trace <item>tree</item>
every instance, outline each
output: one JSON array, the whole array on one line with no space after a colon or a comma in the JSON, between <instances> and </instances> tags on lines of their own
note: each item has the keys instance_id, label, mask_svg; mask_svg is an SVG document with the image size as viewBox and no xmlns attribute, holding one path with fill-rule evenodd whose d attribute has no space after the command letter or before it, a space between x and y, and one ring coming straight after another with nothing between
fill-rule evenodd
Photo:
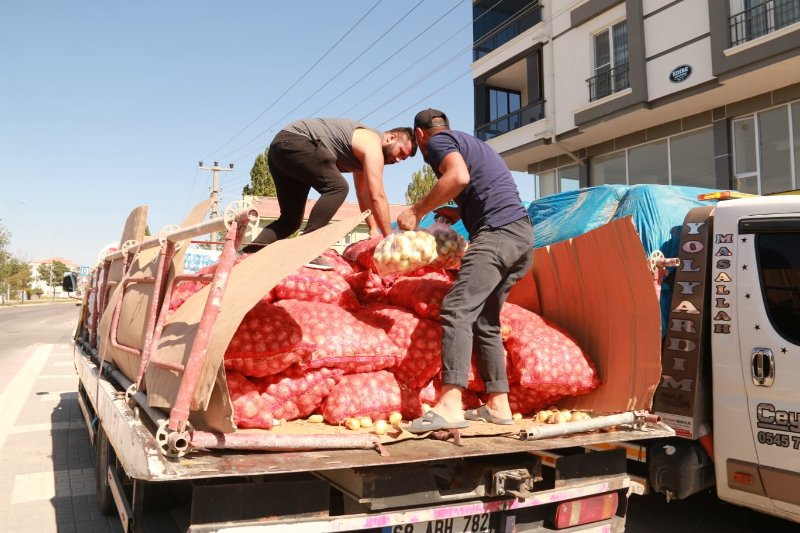
<instances>
[{"instance_id":1,"label":"tree","mask_svg":"<svg viewBox=\"0 0 800 533\"><path fill-rule=\"evenodd\" d=\"M31 278L31 272L29 263L16 257L11 257L8 263L8 279L7 281L11 290L15 291L19 291L29 287Z\"/></svg>"},{"instance_id":2,"label":"tree","mask_svg":"<svg viewBox=\"0 0 800 533\"><path fill-rule=\"evenodd\" d=\"M263 154L259 154L256 158L253 166L250 172L251 179L251 183L243 187L243 194L248 195L257 196L276 197L277 194L274 182L268 166L268 156L269 148L267 148Z\"/></svg>"},{"instance_id":3,"label":"tree","mask_svg":"<svg viewBox=\"0 0 800 533\"><path fill-rule=\"evenodd\" d=\"M421 198L435 186L437 179L430 165L424 164L422 169L413 173L412 176L412 180L407 189L406 195L406 200L407 204L411 205Z\"/></svg>"},{"instance_id":4,"label":"tree","mask_svg":"<svg viewBox=\"0 0 800 533\"><path fill-rule=\"evenodd\" d=\"M10 232L0 225L0 299L4 304L10 276L10 264L11 256L7 249L10 242L11 236Z\"/></svg>"},{"instance_id":5,"label":"tree","mask_svg":"<svg viewBox=\"0 0 800 533\"><path fill-rule=\"evenodd\" d=\"M149 225L146 225L144 233L144 236L152 236L149 227Z\"/></svg>"},{"instance_id":6,"label":"tree","mask_svg":"<svg viewBox=\"0 0 800 533\"><path fill-rule=\"evenodd\" d=\"M66 265L59 261L53 261L49 264L41 264L38 268L38 273L40 277L48 286L52 288L53 296L55 296L55 288L62 285L63 273L71 271Z\"/></svg>"}]
</instances>

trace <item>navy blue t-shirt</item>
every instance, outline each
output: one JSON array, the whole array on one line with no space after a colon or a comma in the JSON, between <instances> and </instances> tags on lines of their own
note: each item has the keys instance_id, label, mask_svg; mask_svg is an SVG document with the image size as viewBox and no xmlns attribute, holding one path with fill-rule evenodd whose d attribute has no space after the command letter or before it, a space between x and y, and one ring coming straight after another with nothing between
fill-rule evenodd
<instances>
[{"instance_id":1,"label":"navy blue t-shirt","mask_svg":"<svg viewBox=\"0 0 800 533\"><path fill-rule=\"evenodd\" d=\"M499 154L486 144L471 135L459 131L447 130L434 134L429 140L427 147L427 161L431 166L437 178L441 177L439 167L445 156L453 152L460 153L469 171L470 181L463 191L454 199L459 208L461 218L471 238L483 227L500 227L528 215L522 206L517 187L507 166Z\"/></svg>"}]
</instances>

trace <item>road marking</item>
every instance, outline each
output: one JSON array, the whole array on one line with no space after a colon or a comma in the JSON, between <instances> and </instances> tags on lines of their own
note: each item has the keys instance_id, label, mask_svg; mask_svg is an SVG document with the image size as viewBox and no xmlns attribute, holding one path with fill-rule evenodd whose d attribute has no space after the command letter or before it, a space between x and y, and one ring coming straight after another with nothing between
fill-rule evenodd
<instances>
[{"instance_id":1,"label":"road marking","mask_svg":"<svg viewBox=\"0 0 800 533\"><path fill-rule=\"evenodd\" d=\"M30 396L36 381L48 357L52 351L53 345L38 345L27 361L0 395L0 451L3 447L8 436L24 405Z\"/></svg>"},{"instance_id":2,"label":"road marking","mask_svg":"<svg viewBox=\"0 0 800 533\"><path fill-rule=\"evenodd\" d=\"M82 469L74 469L15 475L11 497L11 504L17 504L66 497L89 496L95 494L94 468L86 468Z\"/></svg>"}]
</instances>

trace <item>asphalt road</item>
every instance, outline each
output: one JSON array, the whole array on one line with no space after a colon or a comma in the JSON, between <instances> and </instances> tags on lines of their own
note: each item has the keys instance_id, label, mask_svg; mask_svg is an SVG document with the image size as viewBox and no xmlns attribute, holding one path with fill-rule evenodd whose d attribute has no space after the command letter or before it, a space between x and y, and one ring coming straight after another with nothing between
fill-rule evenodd
<instances>
[{"instance_id":1,"label":"asphalt road","mask_svg":"<svg viewBox=\"0 0 800 533\"><path fill-rule=\"evenodd\" d=\"M25 350L30 350L38 344L50 344L69 343L71 334L78 319L80 308L73 302L48 303L5 306L0 306L0 393L26 359L20 356Z\"/></svg>"}]
</instances>

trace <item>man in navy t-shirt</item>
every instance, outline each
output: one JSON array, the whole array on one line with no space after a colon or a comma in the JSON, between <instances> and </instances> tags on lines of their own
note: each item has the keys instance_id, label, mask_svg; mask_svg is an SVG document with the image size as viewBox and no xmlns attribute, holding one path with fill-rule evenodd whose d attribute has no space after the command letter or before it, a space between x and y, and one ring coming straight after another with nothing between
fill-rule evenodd
<instances>
[{"instance_id":1,"label":"man in navy t-shirt","mask_svg":"<svg viewBox=\"0 0 800 533\"><path fill-rule=\"evenodd\" d=\"M513 424L512 415L508 400L509 387L505 368L505 354L500 334L500 311L512 286L528 272L532 264L533 226L520 200L516 185L506 164L492 148L469 134L451 130L446 115L438 110L428 109L416 114L414 127L417 144L437 177L436 185L412 206L402 212L397 220L399 229L415 230L421 219L431 210L453 222L461 219L469 234L470 245L463 257L458 275L441 306L442 340L442 393L438 404L422 417L413 421L408 431L419 433L436 430L468 427L470 419L500 424ZM473 348L477 357L479 370L489 396L486 404L477 409L464 412L462 406L462 391L467 385ZM452 200L459 206L436 208Z\"/></svg>"}]
</instances>

